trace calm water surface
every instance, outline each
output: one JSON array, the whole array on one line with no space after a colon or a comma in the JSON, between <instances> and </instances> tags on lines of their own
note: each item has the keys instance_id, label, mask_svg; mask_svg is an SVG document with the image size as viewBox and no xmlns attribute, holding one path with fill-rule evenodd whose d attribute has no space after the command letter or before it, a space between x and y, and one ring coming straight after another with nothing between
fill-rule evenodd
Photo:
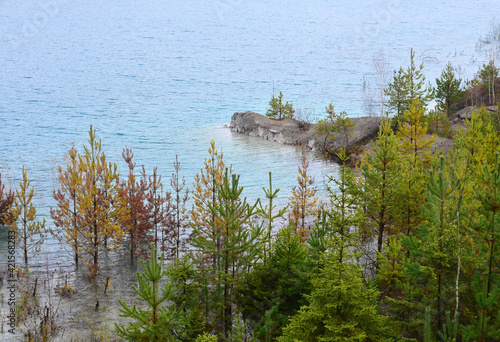
<instances>
[{"instance_id":1,"label":"calm water surface","mask_svg":"<svg viewBox=\"0 0 500 342\"><path fill-rule=\"evenodd\" d=\"M459 67L461 77L471 79L486 57L485 52L474 50L479 36L487 34L493 17L499 18L498 0L414 1L342 1L320 0L303 1L239 0L151 0L140 2L130 0L86 1L64 0L0 0L0 172L14 182L20 177L22 165L27 165L38 193L36 201L41 216L48 218L52 191L57 187L55 171L73 142L80 152L88 137L89 126L93 124L109 158L125 169L120 156L124 146L132 147L138 165L144 164L149 172L156 165L168 186L175 154L179 156L188 185L202 166L211 139L223 151L225 160L240 174L245 196L253 200L262 196L269 170L273 173L275 187L281 188L279 203L284 206L295 182L302 153L300 149L233 134L225 127L234 112L250 110L264 113L274 88L298 108L307 108L319 117L329 102L353 116L367 115L363 88L376 89L377 83L372 64L372 57L382 48L390 63L390 70L408 65L410 48L415 48L417 62L424 62L427 79L433 82L448 61ZM117 297L132 299L130 269L103 265L113 280L110 297L102 295L102 288L89 288L84 274L69 274L82 292L76 305L69 299L61 310L64 337L87 338L92 321L109 330L118 319ZM45 255L53 259L49 263L42 255L33 266L43 278L44 265L61 268L52 279L55 283L68 275L67 253L59 253L57 242L50 240L45 243ZM308 153L320 192L324 197L326 175L337 175L338 167ZM6 245L0 245L1 269L5 270ZM95 300L102 302L100 312L94 313ZM0 302L2 318L8 307ZM0 232L0 241L6 241L5 232ZM9 340L4 333L0 339Z\"/></svg>"},{"instance_id":2,"label":"calm water surface","mask_svg":"<svg viewBox=\"0 0 500 342\"><path fill-rule=\"evenodd\" d=\"M302 153L300 149L233 134L225 127L234 112L250 110L264 113L274 87L298 108L308 108L320 117L326 104L333 101L338 111L345 110L352 116L366 115L363 103L363 79L377 88L371 59L382 48L393 69L408 63L410 47L415 49L417 62L424 61L427 80L434 80L448 61L461 66L462 77L471 78L486 55L474 48L479 37L487 33L498 6L496 1L356 1L297 1L243 0L137 1L0 0L0 172L15 181L19 176L22 165L27 165L38 191L37 202L41 216L48 217L52 191L56 186L55 171L73 142L81 152L91 124L95 128L110 159L123 167L121 150L127 146L135 151L135 161L150 171L157 165L167 185L175 155L179 156L188 185L202 166L211 139L223 151L225 160L240 174L245 195L254 200L263 195L262 187L267 185L267 173L272 170L276 187L281 188L279 203L284 206L295 182ZM326 175L336 175L337 166L311 155L311 170L324 196Z\"/></svg>"}]
</instances>

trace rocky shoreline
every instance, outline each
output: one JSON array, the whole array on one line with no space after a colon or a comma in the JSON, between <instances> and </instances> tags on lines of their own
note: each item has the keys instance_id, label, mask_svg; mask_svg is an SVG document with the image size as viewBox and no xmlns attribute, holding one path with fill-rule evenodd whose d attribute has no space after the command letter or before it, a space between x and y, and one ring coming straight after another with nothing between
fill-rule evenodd
<instances>
[{"instance_id":1,"label":"rocky shoreline","mask_svg":"<svg viewBox=\"0 0 500 342\"><path fill-rule=\"evenodd\" d=\"M306 123L292 118L286 118L282 120L272 120L265 116L254 112L235 112L231 118L230 131L284 144L297 145L304 146L312 150L320 150L325 140L321 137L316 136L314 124L310 123ZM365 151L370 151L377 136L379 129L382 117L356 117L351 119L356 125L352 132L352 136L347 138L341 134L337 134L336 138L329 143L328 147L333 150L345 146L350 150L354 152L352 156L352 161L359 160ZM462 109L453 115L450 119L452 133L460 127L464 127L464 120L470 118L471 112L476 108L471 106ZM433 144L432 149L442 150L445 154L453 145L453 139L438 136ZM497 106L486 107L486 109L493 112L497 110Z\"/></svg>"},{"instance_id":2,"label":"rocky shoreline","mask_svg":"<svg viewBox=\"0 0 500 342\"><path fill-rule=\"evenodd\" d=\"M233 114L230 126L231 131L284 144L297 145L302 145L307 147L312 150L318 150L323 143L323 139L315 135L315 125L311 123L305 123L295 119L287 118L280 120L272 120L258 113L249 111L245 112L237 112ZM357 146L361 146L376 138L382 117L360 117L351 119L356 125L352 132L352 136L346 139L340 132L328 147L337 148L344 146L351 148Z\"/></svg>"}]
</instances>

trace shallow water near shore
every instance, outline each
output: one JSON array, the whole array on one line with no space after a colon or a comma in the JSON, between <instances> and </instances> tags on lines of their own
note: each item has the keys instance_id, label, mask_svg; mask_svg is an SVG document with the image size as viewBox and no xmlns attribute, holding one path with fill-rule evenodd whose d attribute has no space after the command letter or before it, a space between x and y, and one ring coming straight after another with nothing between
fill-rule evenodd
<instances>
[{"instance_id":1,"label":"shallow water near shore","mask_svg":"<svg viewBox=\"0 0 500 342\"><path fill-rule=\"evenodd\" d=\"M352 116L368 115L363 99L368 83L375 91L377 84L371 58L383 48L392 70L408 64L411 47L416 51L416 61L425 63L424 72L428 81L434 82L448 61L461 68L460 77L470 80L486 57L484 52L474 49L479 37L487 34L498 2L492 0L441 2L427 0L409 3L401 1L345 2L318 0L283 3L269 0L246 1L238 0L149 1L145 3L126 1L21 0L0 2L0 172L14 184L19 180L22 165L26 165L37 191L36 204L40 217L49 220L49 209L53 206L52 191L57 188L56 169L73 143L81 153L87 141L89 126L93 125L109 159L126 171L120 155L125 145L133 150L138 167L144 163L149 174L156 165L167 189L176 154L183 167L181 173L189 187L202 166L211 139L223 153L226 163L241 175L240 183L251 202L263 196L262 187L268 187L268 172L272 170L274 187L281 189L277 203L284 207L296 181L297 171L303 152L300 147L288 146L231 133L226 126L234 112L250 110L265 113L273 88L298 109L310 109L314 116L322 116L326 105L333 101L338 112L345 110ZM121 266L110 265L115 290L106 298L101 288L88 287L75 304L65 299L64 310L69 317L95 319L98 327L111 327L118 314L117 297L130 299L132 278L125 260ZM47 238L41 255L31 265L33 275L43 278L47 267L56 270L61 282L68 273L79 289L87 288L83 274L73 274L69 253L54 240ZM320 196L325 197L327 175L337 175L338 166L306 151ZM67 318L65 338L76 332L89 333L89 323L72 323L74 318ZM0 270L6 271L6 236L0 234ZM105 299L97 315L92 308L98 295ZM2 303L2 317L8 308Z\"/></svg>"}]
</instances>

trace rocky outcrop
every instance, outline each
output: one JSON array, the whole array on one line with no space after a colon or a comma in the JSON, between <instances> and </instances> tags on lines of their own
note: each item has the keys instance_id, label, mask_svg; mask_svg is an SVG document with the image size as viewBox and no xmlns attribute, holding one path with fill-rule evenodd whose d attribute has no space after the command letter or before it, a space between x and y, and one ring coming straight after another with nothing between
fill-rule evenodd
<instances>
[{"instance_id":1,"label":"rocky outcrop","mask_svg":"<svg viewBox=\"0 0 500 342\"><path fill-rule=\"evenodd\" d=\"M235 113L232 117L230 127L231 131L248 135L285 144L299 145L304 144L313 149L315 142L313 125L307 124L301 124L296 120L288 118L280 120L273 120L254 112L246 111L248 112Z\"/></svg>"},{"instance_id":2,"label":"rocky outcrop","mask_svg":"<svg viewBox=\"0 0 500 342\"><path fill-rule=\"evenodd\" d=\"M260 114L248 111L249 112L238 112L233 114L230 126L231 131L278 142L278 143L307 146L311 149L317 149L321 147L324 142L324 138L315 136L314 124L306 123L293 119L288 118L281 120L272 120ZM346 137L341 134L337 134L337 137L327 146L334 149L345 146L347 141L349 147L358 146L366 143L370 140L376 137L380 124L381 119L378 117L366 117L362 118L354 118L350 119L356 124L352 132L352 137Z\"/></svg>"},{"instance_id":3,"label":"rocky outcrop","mask_svg":"<svg viewBox=\"0 0 500 342\"><path fill-rule=\"evenodd\" d=\"M472 111L476 110L479 108L474 106L469 106L462 109L455 113L451 119L453 121L461 120L470 119ZM491 112L496 112L497 110L497 106L487 106L486 109Z\"/></svg>"}]
</instances>

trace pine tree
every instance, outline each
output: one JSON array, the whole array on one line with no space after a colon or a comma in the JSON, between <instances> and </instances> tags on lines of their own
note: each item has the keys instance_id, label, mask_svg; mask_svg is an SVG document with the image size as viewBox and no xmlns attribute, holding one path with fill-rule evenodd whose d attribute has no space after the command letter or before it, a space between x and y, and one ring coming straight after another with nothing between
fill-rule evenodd
<instances>
[{"instance_id":1,"label":"pine tree","mask_svg":"<svg viewBox=\"0 0 500 342\"><path fill-rule=\"evenodd\" d=\"M14 202L9 209L10 218L7 224L11 226L11 230L15 231L15 237L16 245L21 249L25 266L28 267L28 252L33 255L39 252L46 236L45 231L45 218L41 221L37 221L36 216L36 208L33 204L33 200L35 195L35 189L29 186L31 182L28 177L26 168L23 165L22 172L22 179L19 183L19 189L15 190Z\"/></svg>"},{"instance_id":2,"label":"pine tree","mask_svg":"<svg viewBox=\"0 0 500 342\"><path fill-rule=\"evenodd\" d=\"M233 320L234 287L240 282L249 268L255 262L258 252L259 238L262 234L262 229L249 226L250 217L255 213L255 206L250 206L245 199L241 200L240 196L243 188L239 186L239 176L233 175L229 180L229 173L227 168L222 183L217 188L217 202L209 206L214 221L210 224L218 227L211 230L219 232L217 236L203 234L197 227L193 227L194 231L193 246L205 254L217 256L216 260L221 263L217 267L220 272L215 280L216 286L220 287L221 293L220 301L217 306L220 332L226 340L232 334Z\"/></svg>"},{"instance_id":3,"label":"pine tree","mask_svg":"<svg viewBox=\"0 0 500 342\"><path fill-rule=\"evenodd\" d=\"M82 176L82 184L77 195L77 201L78 211L81 216L83 252L91 257L93 266L96 270L99 263L99 257L105 250L113 250L121 246L125 231L121 228L120 221L124 219L126 212L123 200L119 195L118 173L116 164L108 163L102 148L101 141L96 139L95 131L91 125L89 133L89 146L84 146L84 155L78 155L78 168Z\"/></svg>"},{"instance_id":4,"label":"pine tree","mask_svg":"<svg viewBox=\"0 0 500 342\"><path fill-rule=\"evenodd\" d=\"M358 265L349 262L339 263L338 251L332 247L323 257L319 267L312 280L313 289L310 295L306 296L308 304L302 307L296 315L292 317L282 336L276 339L281 342L304 341L392 341L389 320L377 312L377 301L378 292L372 287L366 285L362 276L362 272Z\"/></svg>"},{"instance_id":5,"label":"pine tree","mask_svg":"<svg viewBox=\"0 0 500 342\"><path fill-rule=\"evenodd\" d=\"M396 235L392 235L387 238L387 246L383 252L378 252L378 271L376 275L376 282L383 295L382 300L385 301L387 297L394 299L402 296L403 294L401 284L407 282L408 276L405 272L404 266L407 261L406 253L403 253L403 247L400 236Z\"/></svg>"},{"instance_id":6,"label":"pine tree","mask_svg":"<svg viewBox=\"0 0 500 342\"><path fill-rule=\"evenodd\" d=\"M122 307L120 310L120 316L130 318L135 321L126 325L119 325L115 323L116 330L119 336L129 341L178 341L177 330L183 321L182 309L167 303L172 299L177 289L168 279L160 290L161 283L166 275L162 265L164 261L164 255L162 254L158 261L156 249L152 248L150 261L145 262L141 261L143 273L137 273L139 287L131 286L141 301L147 306L146 309L137 308L135 304L131 307L121 300L118 300Z\"/></svg>"},{"instance_id":7,"label":"pine tree","mask_svg":"<svg viewBox=\"0 0 500 342\"><path fill-rule=\"evenodd\" d=\"M483 107L476 111L472 111L470 120L465 120L465 129L459 129L456 133L454 141L456 146L455 149L458 153L462 154L466 164L467 172L470 172L471 182L478 186L479 182L477 181L486 165L493 166L495 161L495 155L500 145L500 137L493 126L490 113Z\"/></svg>"},{"instance_id":8,"label":"pine tree","mask_svg":"<svg viewBox=\"0 0 500 342\"><path fill-rule=\"evenodd\" d=\"M224 175L224 171L226 167L223 158L223 154L218 152L213 139L208 150L209 158L204 160L204 167L195 177L195 182L193 185L193 199L194 203L191 211L190 220L192 227L197 229L201 234L211 235L214 237L219 234L215 219L210 210L210 205L216 205L218 198L217 191L218 187L222 182ZM213 265L215 268L215 259L213 259ZM228 171L231 173L231 169Z\"/></svg>"},{"instance_id":9,"label":"pine tree","mask_svg":"<svg viewBox=\"0 0 500 342\"><path fill-rule=\"evenodd\" d=\"M281 91L277 98L273 95L269 103L269 108L266 113L266 116L272 119L280 120L288 117L293 119L295 111L292 104L288 102L283 103L283 95Z\"/></svg>"},{"instance_id":10,"label":"pine tree","mask_svg":"<svg viewBox=\"0 0 500 342\"><path fill-rule=\"evenodd\" d=\"M263 206L261 201L258 202L259 207L257 211L258 215L267 221L267 226L266 235L264 243L264 249L263 253L265 259L269 253L272 247L272 236L271 236L274 220L284 216L286 212L287 208L286 207L279 210L277 213L273 214L273 211L275 211L276 207L273 203L273 201L277 196L280 189L273 190L272 183L272 175L269 171L269 189L263 188L264 193L266 197L269 201L269 205Z\"/></svg>"},{"instance_id":11,"label":"pine tree","mask_svg":"<svg viewBox=\"0 0 500 342\"><path fill-rule=\"evenodd\" d=\"M64 170L60 165L58 168L59 189L54 190L53 196L57 203L57 207L50 210L52 220L57 230L50 230L52 235L61 242L65 242L71 249L74 254L75 267L78 268L79 262L83 247L82 242L83 238L82 221L82 217L79 211L79 201L78 197L82 190L83 175L78 166L78 152L73 146L68 152L67 166Z\"/></svg>"},{"instance_id":12,"label":"pine tree","mask_svg":"<svg viewBox=\"0 0 500 342\"><path fill-rule=\"evenodd\" d=\"M182 340L193 341L206 330L206 321L203 316L202 309L202 304L200 295L202 284L201 274L194 264L190 255L184 254L173 263L167 264L166 273L168 279L172 281L177 290L170 299L172 303L176 306L177 310L182 312L184 318L182 323L182 327L179 327L179 338Z\"/></svg>"},{"instance_id":13,"label":"pine tree","mask_svg":"<svg viewBox=\"0 0 500 342\"><path fill-rule=\"evenodd\" d=\"M494 323L496 321L500 322L500 307L498 304L498 298L500 298L499 275L500 255L497 242L500 238L500 171L499 154L496 153L494 167L492 171L485 165L482 180L486 187L480 191L476 189L476 195L481 204L481 219L478 226L474 227L476 235L476 241L480 249L478 254L478 258L483 261L478 281L478 288L476 296L476 300L478 305L478 319L475 324L468 328L469 334L480 341L484 341L488 338L500 339L500 326Z\"/></svg>"},{"instance_id":14,"label":"pine tree","mask_svg":"<svg viewBox=\"0 0 500 342\"><path fill-rule=\"evenodd\" d=\"M419 165L428 166L430 161L431 146L435 139L434 136L430 138L426 136L427 130L427 124L424 116L425 108L422 108L418 98L414 98L410 105L409 110L405 112L399 126L398 136L401 141L401 154L408 156L412 167L418 167Z\"/></svg>"},{"instance_id":15,"label":"pine tree","mask_svg":"<svg viewBox=\"0 0 500 342\"><path fill-rule=\"evenodd\" d=\"M389 110L395 113L397 119L401 118L406 106L406 102L408 94L408 91L405 86L406 78L404 71L401 66L397 73L395 70L393 73L393 80L384 91L384 94L389 97L387 106Z\"/></svg>"},{"instance_id":16,"label":"pine tree","mask_svg":"<svg viewBox=\"0 0 500 342\"><path fill-rule=\"evenodd\" d=\"M425 168L429 166L431 158L430 150L434 137L426 137L427 127L423 117L424 108L420 108L418 99L414 99L410 107L410 111L405 112L403 116L398 134L401 146L401 157L398 163L398 170L400 181L396 183L395 190L394 205L391 206L392 214L396 223L397 229L409 235L413 229L421 223L421 207L425 199L425 191L426 177Z\"/></svg>"},{"instance_id":17,"label":"pine tree","mask_svg":"<svg viewBox=\"0 0 500 342\"><path fill-rule=\"evenodd\" d=\"M336 139L340 136L344 142L343 147L347 150L349 143L349 137L353 136L352 130L356 125L348 116L347 112L343 111L339 114L335 114L334 106L331 102L325 109L327 116L326 118L318 120L315 126L315 134L319 139L324 138L323 146L322 149L327 152L335 156L338 150L330 151L328 148L328 143Z\"/></svg>"},{"instance_id":18,"label":"pine tree","mask_svg":"<svg viewBox=\"0 0 500 342\"><path fill-rule=\"evenodd\" d=\"M186 182L184 177L180 180L179 173L182 168L177 156L176 154L176 160L174 163L174 173L172 173L171 181L171 185L174 197L172 201L172 210L170 223L171 227L174 231L175 256L176 260L180 258L180 252L186 248L186 243L188 239L186 236L187 220L187 211L186 206L189 194L188 188L186 188Z\"/></svg>"},{"instance_id":19,"label":"pine tree","mask_svg":"<svg viewBox=\"0 0 500 342\"><path fill-rule=\"evenodd\" d=\"M451 106L455 103L460 99L462 91L461 90L461 79L457 79L454 74L452 66L449 61L445 68L442 72L440 78L436 78L436 86L435 97L438 104L439 109L449 116L451 113Z\"/></svg>"},{"instance_id":20,"label":"pine tree","mask_svg":"<svg viewBox=\"0 0 500 342\"><path fill-rule=\"evenodd\" d=\"M393 132L390 126L389 119L383 119L380 131L371 153L366 153L361 161L359 168L361 174L356 183L357 187L356 192L360 197L364 207L364 211L366 218L365 224L368 236L371 236L374 232L377 239L377 249L378 253L382 252L385 238L394 222L391 213L391 207L394 202L394 188L398 178L397 167L399 157L400 143Z\"/></svg>"},{"instance_id":21,"label":"pine tree","mask_svg":"<svg viewBox=\"0 0 500 342\"><path fill-rule=\"evenodd\" d=\"M332 182L338 187L337 191L334 191L330 185L327 186L329 197L331 210L327 211L330 230L327 234L330 240L330 248L335 248L338 252L338 263L350 262L345 259L346 251L356 245L355 236L358 232L358 227L361 220L361 216L358 197L352 194L353 182L353 174L347 164L349 157L346 156L345 149L342 149L337 155L342 162L340 173L340 181L330 176L329 177L329 183Z\"/></svg>"},{"instance_id":22,"label":"pine tree","mask_svg":"<svg viewBox=\"0 0 500 342\"><path fill-rule=\"evenodd\" d=\"M253 330L253 338L262 341L272 341L282 334L282 330L288 323L288 317L294 315L302 305L306 304L304 297L310 290L310 283L309 276L311 269L308 261L308 249L307 244L302 243L299 237L291 226L281 228L274 239L269 257L254 266L237 289L238 301L241 305L243 318L248 321Z\"/></svg>"},{"instance_id":23,"label":"pine tree","mask_svg":"<svg viewBox=\"0 0 500 342\"><path fill-rule=\"evenodd\" d=\"M401 66L398 72L394 72L393 83L389 84L389 85L385 92L389 99L388 107L395 111L396 111L396 116L399 120L403 113L410 110L410 106L416 97L419 100L417 104L419 109L425 108L433 96L432 89L425 85L425 77L422 72L423 68L423 62L418 68L414 60L415 52L411 48L410 59L410 64L405 71Z\"/></svg>"},{"instance_id":24,"label":"pine tree","mask_svg":"<svg viewBox=\"0 0 500 342\"><path fill-rule=\"evenodd\" d=\"M451 132L451 124L446 113L447 112L443 112L434 110L430 110L427 115L428 128L428 132L447 138L450 138Z\"/></svg>"},{"instance_id":25,"label":"pine tree","mask_svg":"<svg viewBox=\"0 0 500 342\"><path fill-rule=\"evenodd\" d=\"M306 218L316 215L318 210L316 205L318 200L316 196L317 189L313 186L314 182L314 178L307 174L309 163L304 155L302 161L302 165L298 167L299 175L297 178L298 186L294 186L292 190L292 197L290 197L289 208L290 212L289 216L297 228L297 232L301 237L303 241L305 241L312 225L306 222Z\"/></svg>"},{"instance_id":26,"label":"pine tree","mask_svg":"<svg viewBox=\"0 0 500 342\"><path fill-rule=\"evenodd\" d=\"M340 129L336 124L337 119L337 115L335 112L333 103L330 103L325 109L327 115L325 118L318 120L315 126L315 134L319 139L324 138L322 150L327 150L327 143L335 139L336 138L336 134L340 133Z\"/></svg>"},{"instance_id":27,"label":"pine tree","mask_svg":"<svg viewBox=\"0 0 500 342\"><path fill-rule=\"evenodd\" d=\"M211 141L208 151L209 157L204 159L204 166L195 177L195 182L193 185L192 198L194 203L190 213L190 221L193 231L192 236L191 245L195 247L195 240L199 238L211 240L215 243L215 250L209 253L207 251L195 255L196 261L195 261L200 273L200 281L203 287L202 296L202 301L203 309L207 323L207 328L212 328L214 320L209 315L219 309L215 306L221 302L222 294L220 285L212 286L212 284L221 284L222 266L222 262L220 256L222 245L222 238L220 226L209 207L218 205L218 188L222 184L226 167L223 158L223 154L218 152L214 141ZM217 327L218 331L222 331L220 324Z\"/></svg>"},{"instance_id":28,"label":"pine tree","mask_svg":"<svg viewBox=\"0 0 500 342\"><path fill-rule=\"evenodd\" d=\"M445 163L445 159L441 157L441 164L437 171L431 171L427 186L427 200L423 207L423 223L418 227L416 236L409 236L403 241L408 247L417 265L413 268L417 271L413 276L417 283L422 283L428 295L424 300L435 309L434 331L441 329L445 319L444 315L446 310L451 310L454 297L453 288L455 277L458 243L456 232L457 218L456 213L455 192L459 185L459 181L455 179L453 170L447 170L449 163ZM415 239L410 243L408 239Z\"/></svg>"}]
</instances>

